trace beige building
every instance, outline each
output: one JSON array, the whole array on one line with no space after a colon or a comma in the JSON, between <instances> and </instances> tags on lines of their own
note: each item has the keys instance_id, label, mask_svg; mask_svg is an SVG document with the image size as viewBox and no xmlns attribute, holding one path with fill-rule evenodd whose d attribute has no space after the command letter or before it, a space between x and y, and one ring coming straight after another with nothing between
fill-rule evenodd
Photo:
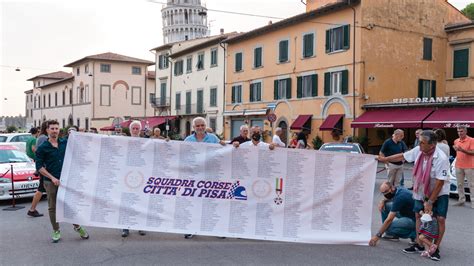
<instances>
[{"instance_id":1,"label":"beige building","mask_svg":"<svg viewBox=\"0 0 474 266\"><path fill-rule=\"evenodd\" d=\"M72 68L72 74L64 73L52 75L57 79L52 79L50 74L38 76L30 79L34 83L33 96L34 103L33 114L34 125L38 126L43 120L54 119L58 120L61 126L76 125L87 130L91 127L99 128L111 126L114 118L127 119L131 117L148 117L154 115L154 110L148 100L148 94L154 90L154 75L148 75L147 67L154 62L112 53L101 54L88 56L65 65Z\"/></svg>"}]
</instances>

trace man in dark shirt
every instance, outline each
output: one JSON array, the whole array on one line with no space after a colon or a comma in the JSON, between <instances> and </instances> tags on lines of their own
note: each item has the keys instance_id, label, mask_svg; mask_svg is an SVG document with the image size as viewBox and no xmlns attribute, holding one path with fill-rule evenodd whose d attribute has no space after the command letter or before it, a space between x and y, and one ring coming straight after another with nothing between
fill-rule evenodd
<instances>
[{"instance_id":1,"label":"man in dark shirt","mask_svg":"<svg viewBox=\"0 0 474 266\"><path fill-rule=\"evenodd\" d=\"M250 141L250 138L248 138L249 129L247 125L242 125L240 128L240 134L239 136L232 139L231 143L238 142L240 144L244 143L245 142Z\"/></svg>"},{"instance_id":2,"label":"man in dark shirt","mask_svg":"<svg viewBox=\"0 0 474 266\"><path fill-rule=\"evenodd\" d=\"M56 200L58 188L60 185L60 177L64 159L67 141L62 139L58 139L59 131L59 123L56 121L49 121L47 126L48 140L43 143L36 151L36 169L42 176L48 199L48 209L51 223L53 228L52 241L56 244L61 238L59 229L59 225L56 221ZM89 236L85 230L80 225L74 224L74 230L79 233L80 237L88 240Z\"/></svg>"},{"instance_id":3,"label":"man in dark shirt","mask_svg":"<svg viewBox=\"0 0 474 266\"><path fill-rule=\"evenodd\" d=\"M415 215L413 211L414 204L414 200L412 196L412 192L402 187L394 187L390 182L386 181L380 187L380 192L384 195L384 199L379 203L379 210L381 213L383 223L377 234L371 238L368 245L375 246L380 238L397 241L400 238L410 238L413 242L416 238L416 224Z\"/></svg>"},{"instance_id":4,"label":"man in dark shirt","mask_svg":"<svg viewBox=\"0 0 474 266\"><path fill-rule=\"evenodd\" d=\"M393 132L392 138L386 140L383 144L379 153L379 155L385 157L397 154L402 153L408 150L407 145L403 142L404 134L403 130L398 129ZM403 160L398 162L394 162L388 163L387 167L387 171L388 181L392 183L392 185L397 186L399 185L402 186L404 185L403 172Z\"/></svg>"}]
</instances>

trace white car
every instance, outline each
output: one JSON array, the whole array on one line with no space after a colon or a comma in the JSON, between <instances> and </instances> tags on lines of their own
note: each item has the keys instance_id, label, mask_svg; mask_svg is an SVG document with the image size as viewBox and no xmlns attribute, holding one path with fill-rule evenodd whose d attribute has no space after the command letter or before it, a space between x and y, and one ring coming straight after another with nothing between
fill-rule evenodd
<instances>
[{"instance_id":1,"label":"white car","mask_svg":"<svg viewBox=\"0 0 474 266\"><path fill-rule=\"evenodd\" d=\"M450 195L453 196L458 196L458 191L456 175L456 170L455 168L456 158L451 164L449 172L450 190ZM464 181L465 195L470 197L470 191L468 183L466 179Z\"/></svg>"},{"instance_id":2,"label":"white car","mask_svg":"<svg viewBox=\"0 0 474 266\"><path fill-rule=\"evenodd\" d=\"M33 136L29 133L7 133L3 134L0 134L0 143L13 143L23 151L27 150L26 149L26 142Z\"/></svg>"},{"instance_id":3,"label":"white car","mask_svg":"<svg viewBox=\"0 0 474 266\"><path fill-rule=\"evenodd\" d=\"M13 165L13 175L15 198L33 197L39 185L39 176L34 175L36 170L34 163L26 154L13 145L8 145L2 144L0 147L0 200L7 200L12 199L13 192L12 189L12 180L11 169Z\"/></svg>"}]
</instances>

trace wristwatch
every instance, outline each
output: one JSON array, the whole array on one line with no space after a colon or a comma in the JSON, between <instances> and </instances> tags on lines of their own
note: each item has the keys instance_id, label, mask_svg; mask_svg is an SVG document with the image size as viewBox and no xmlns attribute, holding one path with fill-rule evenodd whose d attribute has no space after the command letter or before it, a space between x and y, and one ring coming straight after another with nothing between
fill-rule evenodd
<instances>
[{"instance_id":1,"label":"wristwatch","mask_svg":"<svg viewBox=\"0 0 474 266\"><path fill-rule=\"evenodd\" d=\"M433 205L434 202L430 199L429 198L427 202L431 205Z\"/></svg>"},{"instance_id":2,"label":"wristwatch","mask_svg":"<svg viewBox=\"0 0 474 266\"><path fill-rule=\"evenodd\" d=\"M379 238L383 237L381 236L383 235L379 232L375 235Z\"/></svg>"}]
</instances>

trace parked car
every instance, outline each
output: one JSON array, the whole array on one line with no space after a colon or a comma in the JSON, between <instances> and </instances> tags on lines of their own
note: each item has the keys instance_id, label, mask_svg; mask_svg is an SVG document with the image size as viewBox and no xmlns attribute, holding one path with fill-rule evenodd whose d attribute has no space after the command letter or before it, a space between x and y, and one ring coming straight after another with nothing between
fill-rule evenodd
<instances>
[{"instance_id":1,"label":"parked car","mask_svg":"<svg viewBox=\"0 0 474 266\"><path fill-rule=\"evenodd\" d=\"M21 151L25 151L26 149L26 143L28 139L32 138L32 135L29 133L7 133L3 134L0 134L0 143L14 143Z\"/></svg>"},{"instance_id":2,"label":"parked car","mask_svg":"<svg viewBox=\"0 0 474 266\"><path fill-rule=\"evenodd\" d=\"M322 151L342 152L351 153L365 153L365 152L362 146L358 143L326 143L321 146L319 150Z\"/></svg>"},{"instance_id":3,"label":"parked car","mask_svg":"<svg viewBox=\"0 0 474 266\"><path fill-rule=\"evenodd\" d=\"M450 196L457 197L458 197L458 188L457 184L456 171L455 166L456 160L454 160L451 164L450 169L448 175L449 175L450 187ZM470 191L467 179L465 179L464 182L464 186L466 198L470 198Z\"/></svg>"},{"instance_id":4,"label":"parked car","mask_svg":"<svg viewBox=\"0 0 474 266\"><path fill-rule=\"evenodd\" d=\"M11 169L13 165L13 171L15 194L16 198L32 197L36 191L36 190L39 185L39 176L34 175L36 169L33 161L23 152L17 147L15 145L1 144L0 147L0 200L7 200L12 198Z\"/></svg>"}]
</instances>

